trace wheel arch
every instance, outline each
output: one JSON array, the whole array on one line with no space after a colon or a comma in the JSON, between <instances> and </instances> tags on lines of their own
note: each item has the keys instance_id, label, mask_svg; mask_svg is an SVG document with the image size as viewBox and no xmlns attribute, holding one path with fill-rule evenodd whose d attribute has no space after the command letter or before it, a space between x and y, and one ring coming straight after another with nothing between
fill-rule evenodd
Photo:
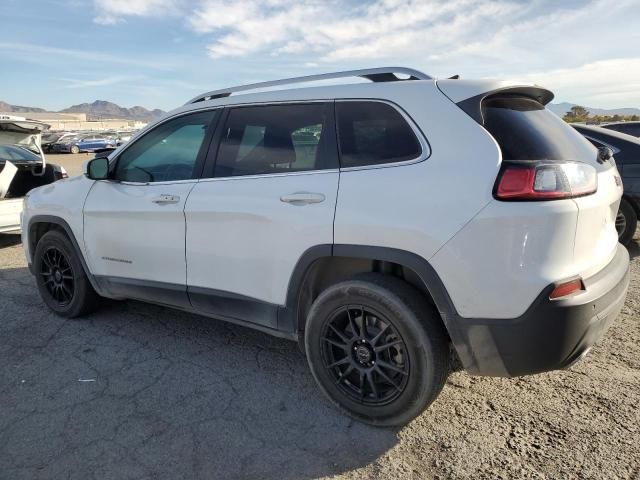
<instances>
[{"instance_id":1,"label":"wheel arch","mask_svg":"<svg viewBox=\"0 0 640 480\"><path fill-rule=\"evenodd\" d=\"M77 254L86 275L95 291L100 294L101 290L90 271L84 257L83 253L69 224L62 218L50 215L37 215L30 218L28 226L28 234L27 238L28 242L29 256L33 261L36 245L45 233L52 230L56 230L64 233L71 243ZM31 262L28 267L33 272L33 266Z\"/></svg>"},{"instance_id":2,"label":"wheel arch","mask_svg":"<svg viewBox=\"0 0 640 480\"><path fill-rule=\"evenodd\" d=\"M315 246L305 252L298 261L290 280L287 293L286 307L295 316L291 321L296 332L304 332L307 313L311 304L323 289L333 283L347 279L358 273L377 272L401 278L420 290L437 309L452 342L456 345L459 337L456 326L457 313L443 283L437 273L427 260L411 252L387 247L360 245L335 244Z\"/></svg>"}]
</instances>

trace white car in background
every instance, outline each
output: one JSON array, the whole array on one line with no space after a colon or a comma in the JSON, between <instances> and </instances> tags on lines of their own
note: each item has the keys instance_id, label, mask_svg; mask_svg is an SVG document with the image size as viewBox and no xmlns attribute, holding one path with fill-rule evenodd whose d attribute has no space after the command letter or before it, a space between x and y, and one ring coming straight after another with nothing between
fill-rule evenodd
<instances>
[{"instance_id":1,"label":"white car in background","mask_svg":"<svg viewBox=\"0 0 640 480\"><path fill-rule=\"evenodd\" d=\"M91 159L83 175L33 191L26 200L23 221L23 246L43 300L55 313L67 317L83 316L97 306L96 297L139 299L245 325L304 344L309 366L321 390L341 409L359 420L378 425L402 425L416 416L437 397L449 373L451 350L471 375L516 376L564 368L583 357L617 316L624 302L629 280L629 254L619 243L614 221L623 190L615 164L545 107L554 95L543 87L494 81L439 80L406 68L378 68L275 81L203 93L167 115L107 157ZM254 92L271 87L353 77L372 82Z\"/></svg>"},{"instance_id":2,"label":"white car in background","mask_svg":"<svg viewBox=\"0 0 640 480\"><path fill-rule=\"evenodd\" d=\"M41 148L41 133L49 126L44 123L11 115L0 114L0 233L15 233L20 232L20 219L23 203L23 198L33 189L67 177L66 171L62 167L57 165L47 164Z\"/></svg>"}]
</instances>

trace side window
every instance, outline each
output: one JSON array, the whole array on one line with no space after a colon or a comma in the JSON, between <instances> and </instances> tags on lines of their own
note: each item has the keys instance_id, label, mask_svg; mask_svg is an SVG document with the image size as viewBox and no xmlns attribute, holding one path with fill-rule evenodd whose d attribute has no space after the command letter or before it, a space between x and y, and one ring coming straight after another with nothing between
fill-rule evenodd
<instances>
[{"instance_id":1,"label":"side window","mask_svg":"<svg viewBox=\"0 0 640 480\"><path fill-rule=\"evenodd\" d=\"M330 152L330 135L328 135L331 113L330 104L318 103L238 107L230 110L222 136L216 162L215 177L223 177L337 168L336 155Z\"/></svg>"},{"instance_id":2,"label":"side window","mask_svg":"<svg viewBox=\"0 0 640 480\"><path fill-rule=\"evenodd\" d=\"M207 111L182 116L161 124L130 145L118 158L114 178L121 181L144 182L154 182L184 180L192 178L194 166L207 131L218 111Z\"/></svg>"},{"instance_id":3,"label":"side window","mask_svg":"<svg viewBox=\"0 0 640 480\"><path fill-rule=\"evenodd\" d=\"M415 134L410 126L400 113L393 107L385 103L366 101L342 101L336 103L338 131L341 156L341 164L342 168L382 164L409 160L417 158L421 153L421 146Z\"/></svg>"}]
</instances>

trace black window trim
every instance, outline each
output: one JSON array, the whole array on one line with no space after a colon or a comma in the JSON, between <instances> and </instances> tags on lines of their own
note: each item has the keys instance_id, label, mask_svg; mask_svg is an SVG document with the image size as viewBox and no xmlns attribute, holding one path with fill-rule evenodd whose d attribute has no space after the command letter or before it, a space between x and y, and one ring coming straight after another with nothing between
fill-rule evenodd
<instances>
[{"instance_id":1,"label":"black window trim","mask_svg":"<svg viewBox=\"0 0 640 480\"><path fill-rule=\"evenodd\" d=\"M214 115L212 122L209 126L209 130L205 136L199 150L193 169L192 178L180 180L170 180L154 182L143 182L121 181L111 178L103 181L113 182L124 185L142 186L149 185L166 185L197 182L202 176L206 160L211 147L214 135L220 128L220 121L225 114L224 107L220 106L213 107L207 106L208 107L179 112L180 113L162 119L156 123L150 125L145 129L138 133L128 142L114 156L109 158L109 176L111 177L115 172L120 157L127 149L153 131L165 124L178 118L198 113L207 112L220 111L220 115Z\"/></svg>"},{"instance_id":2,"label":"black window trim","mask_svg":"<svg viewBox=\"0 0 640 480\"><path fill-rule=\"evenodd\" d=\"M327 127L327 132L336 131L335 109L333 107L335 99L310 99L306 100L267 101L255 102L250 102L224 105L224 110L219 119L215 134L212 138L207 157L200 179L202 181L211 181L234 180L301 175L335 173L339 172L339 157L337 141L337 137L333 136L327 136L323 141L331 143L325 148L335 150L337 165L332 168L287 171L256 174L248 175L226 176L215 176L215 168L221 144L223 131L228 119L229 113L232 109L250 107L265 106L292 105L301 105L313 103L317 103L328 104L332 114L328 116Z\"/></svg>"},{"instance_id":3,"label":"black window trim","mask_svg":"<svg viewBox=\"0 0 640 480\"><path fill-rule=\"evenodd\" d=\"M396 110L405 120L412 130L420 145L420 152L415 158L401 161L349 167L340 167L340 171L344 172L385 168L396 167L414 164L422 162L430 158L432 152L431 147L426 137L418 125L406 111L396 103L385 99L367 98L342 98L335 100L336 104L339 102L373 102L387 104ZM340 147L337 115L334 108L334 113L336 133L336 139L340 157L340 162L342 162Z\"/></svg>"}]
</instances>

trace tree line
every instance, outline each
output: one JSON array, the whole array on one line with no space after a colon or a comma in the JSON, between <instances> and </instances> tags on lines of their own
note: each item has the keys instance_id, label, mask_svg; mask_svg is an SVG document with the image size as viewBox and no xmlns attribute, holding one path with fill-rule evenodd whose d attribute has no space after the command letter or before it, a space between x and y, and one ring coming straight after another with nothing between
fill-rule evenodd
<instances>
[{"instance_id":1,"label":"tree line","mask_svg":"<svg viewBox=\"0 0 640 480\"><path fill-rule=\"evenodd\" d=\"M613 115L593 115L584 107L576 105L576 106L571 107L570 111L566 112L563 118L564 121L570 123L580 122L599 123L626 121L640 121L640 116L636 114L632 115L621 115L617 114Z\"/></svg>"}]
</instances>

